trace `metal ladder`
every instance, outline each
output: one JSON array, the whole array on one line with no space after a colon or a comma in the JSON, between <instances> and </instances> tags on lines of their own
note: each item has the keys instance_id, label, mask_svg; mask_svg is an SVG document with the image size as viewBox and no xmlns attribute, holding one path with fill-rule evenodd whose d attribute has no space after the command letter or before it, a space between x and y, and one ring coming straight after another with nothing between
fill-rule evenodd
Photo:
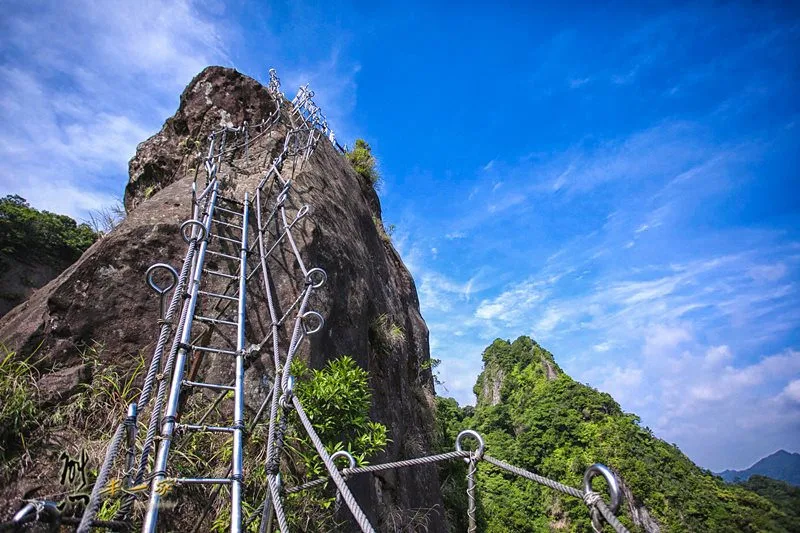
<instances>
[{"instance_id":1,"label":"metal ladder","mask_svg":"<svg viewBox=\"0 0 800 533\"><path fill-rule=\"evenodd\" d=\"M193 267L186 305L186 319L180 331L180 341L169 391L168 399L161 422L161 439L155 462L151 491L142 532L153 533L157 531L159 507L171 484L229 485L231 494L230 532L241 533L243 486L244 399L245 312L246 298L249 198L246 193L243 205L218 194L218 183L215 179L202 221L193 222L192 237L198 238L200 244ZM176 430L228 433L233 435L232 463L229 477L216 478L208 477L169 478L167 474L171 442ZM234 392L234 422L229 426L212 426L178 422L182 391L188 388L200 388L220 392L225 391ZM219 354L234 358L234 386L198 381L190 381L184 378L188 355L193 351ZM195 322L203 323L215 328L236 328L236 351L219 347L191 345L192 329ZM237 313L234 319L198 315L198 302L200 298L213 301L237 304ZM238 284L238 294L222 294L200 289L204 274L228 280L229 284L236 280ZM232 261L238 261L238 271L234 274L205 268L206 255ZM235 256L212 248L212 244L219 244L226 242L239 246L239 254ZM238 240L218 233L223 227L242 232ZM217 205L221 202L241 206L241 212Z\"/></svg>"}]
</instances>

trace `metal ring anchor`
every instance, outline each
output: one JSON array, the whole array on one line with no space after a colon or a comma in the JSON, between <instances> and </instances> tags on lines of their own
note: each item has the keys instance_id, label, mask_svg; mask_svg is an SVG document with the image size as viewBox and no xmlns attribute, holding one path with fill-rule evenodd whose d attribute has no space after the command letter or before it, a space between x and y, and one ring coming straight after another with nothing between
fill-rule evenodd
<instances>
[{"instance_id":1,"label":"metal ring anchor","mask_svg":"<svg viewBox=\"0 0 800 533\"><path fill-rule=\"evenodd\" d=\"M314 311L309 311L301 315L301 323L303 328L304 334L308 335L316 333L321 330L324 325L324 320L323 316L319 313ZM305 319L310 316L316 318L318 322L317 326L309 330L306 325Z\"/></svg>"},{"instance_id":2,"label":"metal ring anchor","mask_svg":"<svg viewBox=\"0 0 800 533\"><path fill-rule=\"evenodd\" d=\"M340 450L331 455L331 460L335 462L338 458L342 457L346 457L349 462L348 469L352 469L356 467L356 462L353 456L348 452L344 450Z\"/></svg>"},{"instance_id":3,"label":"metal ring anchor","mask_svg":"<svg viewBox=\"0 0 800 533\"><path fill-rule=\"evenodd\" d=\"M327 274L322 268L315 267L308 271L305 278L306 282L310 284L314 288L319 288L324 285L327 280ZM316 276L317 281L313 281Z\"/></svg>"},{"instance_id":4,"label":"metal ring anchor","mask_svg":"<svg viewBox=\"0 0 800 533\"><path fill-rule=\"evenodd\" d=\"M197 239L202 241L206 235L206 228L201 222L191 219L186 221L181 225L180 229L183 240L187 243L190 243L192 239L191 234L187 234L186 230L192 226L197 226L199 233Z\"/></svg>"},{"instance_id":5,"label":"metal ring anchor","mask_svg":"<svg viewBox=\"0 0 800 533\"><path fill-rule=\"evenodd\" d=\"M279 404L282 408L287 406L287 401L292 397L294 389L295 383L295 378L291 374L287 376L286 385L283 389L283 393L279 399Z\"/></svg>"},{"instance_id":6,"label":"metal ring anchor","mask_svg":"<svg viewBox=\"0 0 800 533\"><path fill-rule=\"evenodd\" d=\"M475 452L471 452L475 456L479 458L483 456L485 448L485 443L481 435L477 432L473 430L468 429L462 431L457 435L455 443L456 450L460 452L463 451L461 442L464 437L468 436L474 438L478 443L478 448Z\"/></svg>"},{"instance_id":7,"label":"metal ring anchor","mask_svg":"<svg viewBox=\"0 0 800 533\"><path fill-rule=\"evenodd\" d=\"M299 221L302 218L309 212L310 208L308 204L304 204L298 211L292 224L293 225Z\"/></svg>"},{"instance_id":8,"label":"metal ring anchor","mask_svg":"<svg viewBox=\"0 0 800 533\"><path fill-rule=\"evenodd\" d=\"M159 295L160 301L160 319L163 319L165 314L165 298L167 293L176 286L179 276L176 270L168 264L162 263L156 263L148 268L146 272L146 281L151 288ZM161 287L155 282L154 277L155 273L160 270L166 270L170 275L171 279L169 284L165 287Z\"/></svg>"},{"instance_id":9,"label":"metal ring anchor","mask_svg":"<svg viewBox=\"0 0 800 533\"><path fill-rule=\"evenodd\" d=\"M585 472L583 480L583 486L584 492L592 492L592 487L591 482L594 477L601 475L604 477L607 483L611 501L609 508L615 515L621 504L622 496L617 478L609 468L602 464L597 463L590 466Z\"/></svg>"}]
</instances>

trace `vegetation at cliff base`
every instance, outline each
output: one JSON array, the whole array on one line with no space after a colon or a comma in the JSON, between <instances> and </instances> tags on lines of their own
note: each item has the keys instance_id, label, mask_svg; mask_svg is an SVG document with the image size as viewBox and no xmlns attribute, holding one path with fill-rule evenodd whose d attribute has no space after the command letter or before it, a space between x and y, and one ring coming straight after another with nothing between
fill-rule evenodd
<instances>
[{"instance_id":1,"label":"vegetation at cliff base","mask_svg":"<svg viewBox=\"0 0 800 533\"><path fill-rule=\"evenodd\" d=\"M655 437L633 414L625 413L611 396L575 381L561 371L551 354L527 336L513 342L497 339L483 353L484 368L476 383L477 406L459 407L453 398L437 399L438 446L441 452L452 450L457 432L468 427L479 431L486 441L486 453L518 466L578 488L587 467L598 461L618 472L627 493L634 499L623 504L618 517L632 531L651 531L654 523L663 531L799 531L800 525L783 507L743 487L725 484L720 478L697 466L676 447ZM521 478L510 475L481 462L476 478L479 530L487 532L591 531L590 516L584 502ZM465 465L458 461L441 466L440 474L446 506L454 532L466 530L466 500ZM594 489L605 494L605 482L596 479ZM630 510L636 509L636 521Z\"/></svg>"},{"instance_id":2,"label":"vegetation at cliff base","mask_svg":"<svg viewBox=\"0 0 800 533\"><path fill-rule=\"evenodd\" d=\"M18 358L15 352L8 350L5 346L0 344L0 463L5 464L13 452L23 445L28 432L35 424L38 409L35 399L35 371L28 361Z\"/></svg>"},{"instance_id":3,"label":"vegetation at cliff base","mask_svg":"<svg viewBox=\"0 0 800 533\"><path fill-rule=\"evenodd\" d=\"M0 254L15 258L23 262L29 262L47 256L74 261L92 244L97 240L98 234L86 223L79 224L70 217L36 209L30 206L25 199L17 195L8 195L0 200Z\"/></svg>"},{"instance_id":4,"label":"vegetation at cliff base","mask_svg":"<svg viewBox=\"0 0 800 533\"><path fill-rule=\"evenodd\" d=\"M357 139L352 150L347 152L346 156L352 166L357 173L365 179L373 186L377 185L380 180L380 176L377 170L377 162L372 153L370 145L363 139Z\"/></svg>"}]
</instances>

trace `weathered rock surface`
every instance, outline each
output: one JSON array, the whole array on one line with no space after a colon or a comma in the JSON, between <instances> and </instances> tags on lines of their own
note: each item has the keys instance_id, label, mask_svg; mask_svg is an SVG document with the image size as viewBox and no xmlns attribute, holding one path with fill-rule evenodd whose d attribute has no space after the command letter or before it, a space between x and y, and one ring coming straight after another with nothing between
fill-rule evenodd
<instances>
[{"instance_id":1,"label":"weathered rock surface","mask_svg":"<svg viewBox=\"0 0 800 533\"><path fill-rule=\"evenodd\" d=\"M0 317L27 299L39 288L45 285L68 267L73 262L68 259L49 258L45 261L22 262L15 258L0 257Z\"/></svg>"},{"instance_id":2,"label":"weathered rock surface","mask_svg":"<svg viewBox=\"0 0 800 533\"><path fill-rule=\"evenodd\" d=\"M127 219L107 236L92 246L81 259L1 320L0 333L21 355L38 349L39 367L49 391L48 402L67 401L81 367L80 348L101 342L100 363L132 368L140 351L148 358L155 342L159 306L157 296L144 284L144 273L152 263L167 262L178 267L187 248L177 229L190 215L190 191L202 150L195 141L203 142L210 131L223 125L258 124L276 108L267 91L256 81L228 68L209 67L196 77L182 94L178 111L157 134L140 144L130 164L130 181L126 189ZM326 285L313 296L309 307L325 316L325 328L304 343L299 354L317 368L341 354L351 355L369 374L374 395L373 418L387 425L392 443L376 463L418 456L430 450L433 427L433 385L429 364L428 330L420 314L414 282L391 243L381 237L374 220L380 220L380 204L373 187L358 176L329 142L322 138L306 165L293 169L292 210L308 203L310 211L295 227L295 238L306 266L323 268L329 276ZM373 523L385 531L413 527L407 517L427 514L427 531L445 530L438 477L432 466L361 476L350 483ZM280 124L248 145L247 154L235 153L220 173L224 195L242 201L246 192L252 193L273 157L279 152L288 128ZM262 342L270 324L259 275L248 284L248 344ZM300 269L291 253L279 253L274 268L274 285L280 301L289 304L300 286ZM251 412L261 401L259 384L272 355L266 347L247 371L247 399ZM404 340L388 349L371 341L371 329L382 314L404 330ZM18 497L33 477L48 482L34 465L23 479L13 480L0 492L0 498ZM230 361L208 357L202 362L203 370L224 380L232 375ZM54 367L64 374L47 376ZM221 262L213 268L232 267ZM250 269L258 263L253 256Z\"/></svg>"}]
</instances>

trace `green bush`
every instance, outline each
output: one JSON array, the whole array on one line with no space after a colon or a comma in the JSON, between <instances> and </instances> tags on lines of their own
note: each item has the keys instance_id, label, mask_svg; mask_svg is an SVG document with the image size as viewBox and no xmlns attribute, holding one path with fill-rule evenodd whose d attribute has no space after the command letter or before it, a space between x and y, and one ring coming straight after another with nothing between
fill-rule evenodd
<instances>
[{"instance_id":1,"label":"green bush","mask_svg":"<svg viewBox=\"0 0 800 533\"><path fill-rule=\"evenodd\" d=\"M331 454L340 450L348 451L360 466L366 464L368 458L384 450L389 440L386 425L370 420L369 413L372 396L368 383L368 373L359 367L350 356L343 356L329 362L322 370L311 370L302 362L294 360L291 371L297 380L295 392L327 451ZM286 499L292 525L300 531L334 531L339 529L335 520L334 503L335 499L332 487L328 486L290 495ZM327 475L327 471L299 421L295 416L286 440L290 460L289 486Z\"/></svg>"},{"instance_id":2,"label":"green bush","mask_svg":"<svg viewBox=\"0 0 800 533\"><path fill-rule=\"evenodd\" d=\"M380 180L380 176L376 168L377 162L371 151L369 144L364 139L356 139L353 149L346 153L347 158L356 172L370 183L371 185L376 186Z\"/></svg>"},{"instance_id":3,"label":"green bush","mask_svg":"<svg viewBox=\"0 0 800 533\"><path fill-rule=\"evenodd\" d=\"M97 240L98 235L88 224L77 224L75 220L65 215L56 214L46 211L39 211L29 205L25 199L17 195L10 195L0 199L0 253L27 262L48 256L66 259L74 261L92 244Z\"/></svg>"}]
</instances>

